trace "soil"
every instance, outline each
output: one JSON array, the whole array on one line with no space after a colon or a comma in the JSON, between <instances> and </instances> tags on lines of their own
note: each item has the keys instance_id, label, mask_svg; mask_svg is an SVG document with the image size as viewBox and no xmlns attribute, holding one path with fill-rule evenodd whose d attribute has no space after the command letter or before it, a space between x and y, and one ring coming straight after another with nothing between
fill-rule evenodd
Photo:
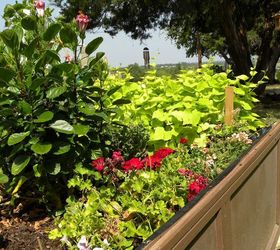
<instances>
[{"instance_id":1,"label":"soil","mask_svg":"<svg viewBox=\"0 0 280 250\"><path fill-rule=\"evenodd\" d=\"M47 232L54 228L53 220L49 217L43 214L37 213L34 214L34 210L30 213L23 213L25 214L17 213L13 213L10 215L6 214L6 210L3 215L4 210L0 210L0 250L37 250L60 250L65 249L60 246L59 240L53 241L48 238Z\"/></svg>"}]
</instances>

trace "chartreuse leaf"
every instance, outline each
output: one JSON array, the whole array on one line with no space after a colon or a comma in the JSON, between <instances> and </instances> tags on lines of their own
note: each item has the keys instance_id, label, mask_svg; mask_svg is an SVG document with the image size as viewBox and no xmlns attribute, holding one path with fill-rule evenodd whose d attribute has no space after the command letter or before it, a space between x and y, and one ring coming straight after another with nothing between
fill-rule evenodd
<instances>
[{"instance_id":1,"label":"chartreuse leaf","mask_svg":"<svg viewBox=\"0 0 280 250\"><path fill-rule=\"evenodd\" d=\"M28 131L29 132L15 133L9 136L8 141L8 145L11 146L16 144L22 141L28 136L30 135L30 132Z\"/></svg>"},{"instance_id":2,"label":"chartreuse leaf","mask_svg":"<svg viewBox=\"0 0 280 250\"><path fill-rule=\"evenodd\" d=\"M88 55L92 54L100 45L103 42L103 38L102 37L98 37L93 40L86 46L85 51Z\"/></svg>"},{"instance_id":3,"label":"chartreuse leaf","mask_svg":"<svg viewBox=\"0 0 280 250\"><path fill-rule=\"evenodd\" d=\"M50 41L55 38L55 37L58 33L60 31L61 25L58 23L52 23L47 29L44 33L43 35L43 39L46 41Z\"/></svg>"},{"instance_id":4,"label":"chartreuse leaf","mask_svg":"<svg viewBox=\"0 0 280 250\"><path fill-rule=\"evenodd\" d=\"M26 30L35 30L37 27L37 22L35 18L36 17L31 16L28 16L24 17L21 21L22 27Z\"/></svg>"},{"instance_id":5,"label":"chartreuse leaf","mask_svg":"<svg viewBox=\"0 0 280 250\"><path fill-rule=\"evenodd\" d=\"M33 121L36 123L42 123L52 120L54 116L54 113L50 111L46 111L44 112L37 117L38 118Z\"/></svg>"},{"instance_id":6,"label":"chartreuse leaf","mask_svg":"<svg viewBox=\"0 0 280 250\"><path fill-rule=\"evenodd\" d=\"M53 99L58 97L67 91L67 88L64 86L59 86L61 87L56 87L49 89L46 93L46 97L50 99Z\"/></svg>"},{"instance_id":7,"label":"chartreuse leaf","mask_svg":"<svg viewBox=\"0 0 280 250\"><path fill-rule=\"evenodd\" d=\"M66 134L72 134L74 133L74 129L69 123L64 120L58 120L52 124L51 125L50 127L57 131L58 132Z\"/></svg>"},{"instance_id":8,"label":"chartreuse leaf","mask_svg":"<svg viewBox=\"0 0 280 250\"><path fill-rule=\"evenodd\" d=\"M30 156L25 155L21 155L17 157L16 157L13 163L12 164L11 171L12 175L17 175L23 171L26 167L30 161Z\"/></svg>"},{"instance_id":9,"label":"chartreuse leaf","mask_svg":"<svg viewBox=\"0 0 280 250\"><path fill-rule=\"evenodd\" d=\"M39 142L35 144L34 143L31 147L31 150L36 153L42 155L47 153L51 150L52 146L52 144L51 143L43 142L44 143Z\"/></svg>"}]
</instances>

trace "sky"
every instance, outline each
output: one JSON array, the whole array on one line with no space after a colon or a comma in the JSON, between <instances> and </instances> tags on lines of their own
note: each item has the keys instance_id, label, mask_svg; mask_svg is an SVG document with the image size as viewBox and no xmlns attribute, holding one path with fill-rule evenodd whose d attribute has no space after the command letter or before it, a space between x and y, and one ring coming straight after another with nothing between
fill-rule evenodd
<instances>
[{"instance_id":1,"label":"sky","mask_svg":"<svg viewBox=\"0 0 280 250\"><path fill-rule=\"evenodd\" d=\"M148 47L150 51L150 56L152 59L151 61L157 64L173 63L188 62L195 62L198 60L195 58L186 58L185 51L184 49L177 49L175 43L168 39L165 32L159 30L151 31L152 38L144 40L142 44L139 40L133 40L127 35L123 32L119 32L116 36L112 38L112 37L101 30L94 33L88 33L87 40L90 40L98 36L102 36L104 40L98 51L104 51L110 65L114 67L122 66L126 66L130 64L138 63L139 65L143 65L143 48ZM0 13L1 17L0 21L0 25L1 31L4 26L4 22L2 17L4 8L6 4L11 4L15 3L15 0L0 0ZM57 9L54 13L58 13ZM46 1L47 6L49 1ZM21 0L17 1L21 3Z\"/></svg>"}]
</instances>

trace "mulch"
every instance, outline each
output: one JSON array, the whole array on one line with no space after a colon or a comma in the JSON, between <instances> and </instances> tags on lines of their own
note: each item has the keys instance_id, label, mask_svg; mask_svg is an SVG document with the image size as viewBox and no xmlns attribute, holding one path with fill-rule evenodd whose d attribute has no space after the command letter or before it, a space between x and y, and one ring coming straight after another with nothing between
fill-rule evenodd
<instances>
[{"instance_id":1,"label":"mulch","mask_svg":"<svg viewBox=\"0 0 280 250\"><path fill-rule=\"evenodd\" d=\"M54 228L53 219L43 214L37 213L35 217L34 214L35 210L31 211L34 213L23 213L25 214L17 213L8 213L4 210L0 210L0 250L59 250L66 249L60 246L61 245L59 240L54 241L49 239L47 232Z\"/></svg>"}]
</instances>

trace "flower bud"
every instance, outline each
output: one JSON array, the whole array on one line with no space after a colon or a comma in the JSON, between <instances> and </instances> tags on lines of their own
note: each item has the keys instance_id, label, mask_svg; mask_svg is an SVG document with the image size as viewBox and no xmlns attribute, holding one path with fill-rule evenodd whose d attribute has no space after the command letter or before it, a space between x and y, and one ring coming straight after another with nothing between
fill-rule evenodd
<instances>
[{"instance_id":1,"label":"flower bud","mask_svg":"<svg viewBox=\"0 0 280 250\"><path fill-rule=\"evenodd\" d=\"M39 1L34 1L34 3L36 10L37 14L39 17L43 17L44 16L45 6L45 2L41 0L37 0Z\"/></svg>"},{"instance_id":2,"label":"flower bud","mask_svg":"<svg viewBox=\"0 0 280 250\"><path fill-rule=\"evenodd\" d=\"M81 33L85 32L86 29L89 22L89 17L87 15L83 14L84 13L80 11L79 14L78 16L77 14L76 20L79 30Z\"/></svg>"}]
</instances>

